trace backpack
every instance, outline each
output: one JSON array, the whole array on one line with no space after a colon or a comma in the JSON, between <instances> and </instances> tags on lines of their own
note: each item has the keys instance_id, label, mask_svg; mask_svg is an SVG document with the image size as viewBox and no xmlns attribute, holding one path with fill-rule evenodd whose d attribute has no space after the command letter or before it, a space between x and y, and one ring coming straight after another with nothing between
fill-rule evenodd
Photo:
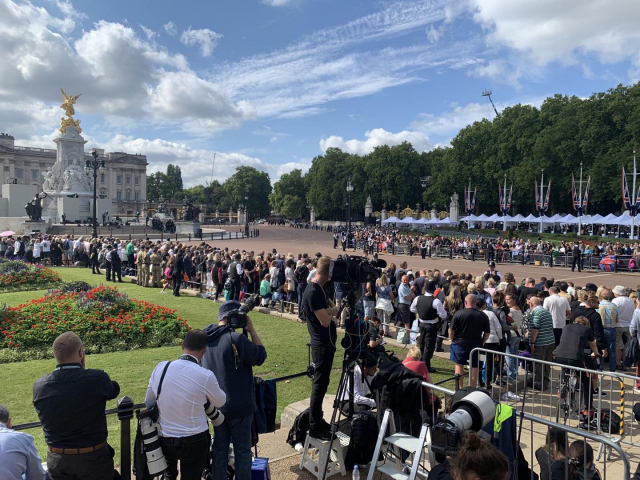
<instances>
[{"instance_id":1,"label":"backpack","mask_svg":"<svg viewBox=\"0 0 640 480\"><path fill-rule=\"evenodd\" d=\"M355 464L365 464L371 461L376 445L379 430L377 421L375 416L368 412L362 412L353 415L351 423L351 434L344 466L348 469L352 469Z\"/></svg>"},{"instance_id":2,"label":"backpack","mask_svg":"<svg viewBox=\"0 0 640 480\"><path fill-rule=\"evenodd\" d=\"M309 428L310 412L310 408L308 408L303 411L296 417L292 426L289 431L288 436L286 441L290 446L295 447L295 445L299 443L304 444L306 439L306 435Z\"/></svg>"},{"instance_id":3,"label":"backpack","mask_svg":"<svg viewBox=\"0 0 640 480\"><path fill-rule=\"evenodd\" d=\"M69 240L67 239L63 242L62 248L65 252L66 251L69 249Z\"/></svg>"}]
</instances>

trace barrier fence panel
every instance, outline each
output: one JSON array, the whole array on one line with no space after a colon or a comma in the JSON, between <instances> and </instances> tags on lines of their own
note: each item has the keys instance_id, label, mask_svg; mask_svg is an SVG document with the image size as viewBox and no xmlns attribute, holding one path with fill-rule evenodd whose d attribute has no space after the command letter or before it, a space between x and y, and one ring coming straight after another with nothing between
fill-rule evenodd
<instances>
[{"instance_id":1,"label":"barrier fence panel","mask_svg":"<svg viewBox=\"0 0 640 480\"><path fill-rule=\"evenodd\" d=\"M634 389L640 378L620 372L609 372L577 367L480 348L472 351L472 355L478 354L480 360L478 379L486 385L493 398L505 401L513 406L520 405L525 412L547 420L608 437L614 442L640 447L640 423L636 421L632 410L633 406L640 401L640 395ZM499 381L491 381L499 377Z\"/></svg>"},{"instance_id":2,"label":"barrier fence panel","mask_svg":"<svg viewBox=\"0 0 640 480\"><path fill-rule=\"evenodd\" d=\"M531 470L531 480L535 478L534 473L539 474L541 478L551 478L551 468L554 458L549 459L551 450L546 442L553 434L558 440L557 445L566 453L570 452L570 445L575 441L582 441L588 443L594 451L608 450L610 454L596 460L593 465L599 470L601 479L629 479L631 470L628 454L614 439L600 435L593 431L582 430L523 411L514 406L517 420L517 441ZM445 406L449 406L455 391L441 385L422 382L424 387L441 398L442 409L438 419L449 413ZM585 453L582 460L581 465L575 465L571 467L581 474L580 478L586 479L591 478L587 463L584 458L587 454L584 448ZM427 407L423 412L423 418L437 418L437 413L433 407L429 412ZM570 462L565 461L563 466L565 470L565 478L569 478L568 473ZM520 476L520 480L526 480ZM610 453L615 452L616 456Z\"/></svg>"}]
</instances>

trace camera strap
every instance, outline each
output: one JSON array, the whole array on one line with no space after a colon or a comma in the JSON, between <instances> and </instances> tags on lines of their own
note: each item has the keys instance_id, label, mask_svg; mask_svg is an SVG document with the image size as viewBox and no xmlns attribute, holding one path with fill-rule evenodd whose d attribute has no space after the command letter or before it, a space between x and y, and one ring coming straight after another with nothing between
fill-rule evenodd
<instances>
[{"instance_id":1,"label":"camera strap","mask_svg":"<svg viewBox=\"0 0 640 480\"><path fill-rule=\"evenodd\" d=\"M156 396L156 405L159 400L160 395L163 382L169 366L171 362L172 361L168 361L164 369L159 382L158 389Z\"/></svg>"}]
</instances>

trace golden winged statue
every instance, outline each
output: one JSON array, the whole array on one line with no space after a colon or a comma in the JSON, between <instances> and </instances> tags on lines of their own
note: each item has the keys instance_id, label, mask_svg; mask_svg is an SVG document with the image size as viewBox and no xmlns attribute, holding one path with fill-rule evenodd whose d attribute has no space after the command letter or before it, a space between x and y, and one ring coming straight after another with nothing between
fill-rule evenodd
<instances>
[{"instance_id":1,"label":"golden winged statue","mask_svg":"<svg viewBox=\"0 0 640 480\"><path fill-rule=\"evenodd\" d=\"M65 133L68 126L74 126L78 129L78 133L81 133L82 131L80 127L80 120L76 120L72 118L75 113L74 105L81 94L75 95L67 95L62 88L60 88L61 94L62 92L63 102L60 107L65 111L67 118L61 118L61 123L60 132Z\"/></svg>"}]
</instances>

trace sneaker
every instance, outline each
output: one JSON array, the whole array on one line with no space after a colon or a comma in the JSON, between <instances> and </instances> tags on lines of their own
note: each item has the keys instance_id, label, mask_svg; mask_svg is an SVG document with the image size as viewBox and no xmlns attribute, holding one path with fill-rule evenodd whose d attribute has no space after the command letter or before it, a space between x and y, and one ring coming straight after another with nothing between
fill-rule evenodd
<instances>
[{"instance_id":1,"label":"sneaker","mask_svg":"<svg viewBox=\"0 0 640 480\"><path fill-rule=\"evenodd\" d=\"M437 370L433 367L428 367L428 372L431 373L437 373Z\"/></svg>"},{"instance_id":2,"label":"sneaker","mask_svg":"<svg viewBox=\"0 0 640 480\"><path fill-rule=\"evenodd\" d=\"M434 351L438 352L442 352L446 351L442 348L436 348L436 350Z\"/></svg>"},{"instance_id":3,"label":"sneaker","mask_svg":"<svg viewBox=\"0 0 640 480\"><path fill-rule=\"evenodd\" d=\"M596 388L593 392L594 395L600 395L602 397L607 397L607 393L603 391L601 392L600 393L598 388Z\"/></svg>"},{"instance_id":4,"label":"sneaker","mask_svg":"<svg viewBox=\"0 0 640 480\"><path fill-rule=\"evenodd\" d=\"M309 435L314 438L324 441L330 441L332 436L331 432L330 430L322 429L317 429L315 430L311 430L309 431Z\"/></svg>"}]
</instances>

